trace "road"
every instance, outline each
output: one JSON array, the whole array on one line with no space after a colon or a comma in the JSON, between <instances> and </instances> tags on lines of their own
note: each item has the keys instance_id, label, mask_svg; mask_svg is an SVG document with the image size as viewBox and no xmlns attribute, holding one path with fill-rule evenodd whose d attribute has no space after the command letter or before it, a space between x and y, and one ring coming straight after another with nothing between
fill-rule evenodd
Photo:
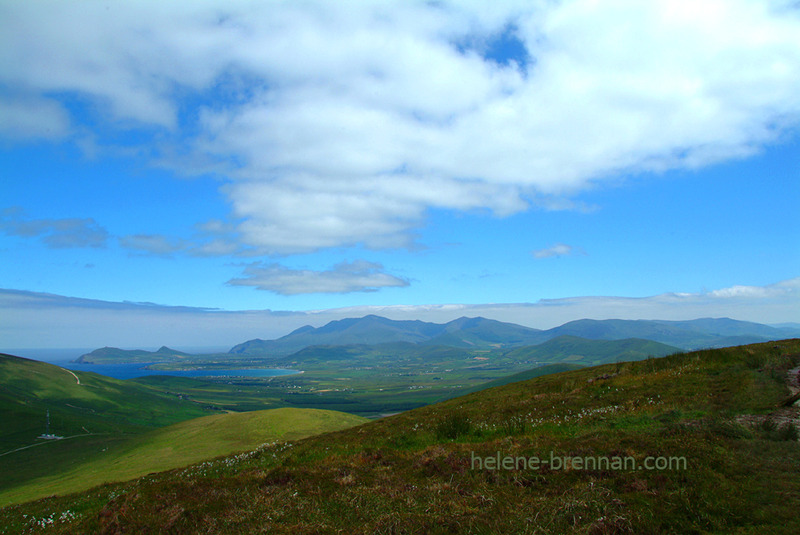
<instances>
[{"instance_id":1,"label":"road","mask_svg":"<svg viewBox=\"0 0 800 535\"><path fill-rule=\"evenodd\" d=\"M66 371L72 375L76 380L78 385L82 385L81 384L79 377L73 372L71 370L65 369L65 371Z\"/></svg>"}]
</instances>

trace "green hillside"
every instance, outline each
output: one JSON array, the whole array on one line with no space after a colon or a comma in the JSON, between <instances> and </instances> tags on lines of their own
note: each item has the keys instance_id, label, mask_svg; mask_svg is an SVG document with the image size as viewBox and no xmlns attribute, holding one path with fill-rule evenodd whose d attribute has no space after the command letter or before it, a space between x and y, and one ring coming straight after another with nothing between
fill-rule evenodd
<instances>
[{"instance_id":1,"label":"green hillside","mask_svg":"<svg viewBox=\"0 0 800 535\"><path fill-rule=\"evenodd\" d=\"M103 483L128 480L151 473L175 468L229 454L252 450L263 444L279 440L295 440L322 433L343 429L364 423L369 420L345 413L311 409L284 408L271 410L213 415L190 420L148 432L102 450L95 456L66 471L46 476L5 489L0 488L0 506L50 495L82 491Z\"/></svg>"},{"instance_id":2,"label":"green hillside","mask_svg":"<svg viewBox=\"0 0 800 535\"><path fill-rule=\"evenodd\" d=\"M48 363L0 354L0 411L3 415L3 424L0 428L0 453L35 443L37 436L45 432L46 412L50 412L51 432L61 436L85 435L91 433L130 433L170 424L216 412L190 401L162 394L134 383L110 378L88 372L73 372ZM4 458L0 456L0 474L2 471Z\"/></svg>"},{"instance_id":3,"label":"green hillside","mask_svg":"<svg viewBox=\"0 0 800 535\"><path fill-rule=\"evenodd\" d=\"M456 395L462 396L476 392L517 382L525 381L546 375L577 370L584 366L577 364L565 364L559 363L557 364L549 364L490 381L456 392Z\"/></svg>"},{"instance_id":4,"label":"green hillside","mask_svg":"<svg viewBox=\"0 0 800 535\"><path fill-rule=\"evenodd\" d=\"M8 533L25 532L44 520L50 533L148 532L155 533L530 533L682 533L795 534L800 532L800 449L797 438L798 408L780 407L789 394L788 371L800 367L800 339L704 351L578 369L496 387L331 434L262 448L246 456L232 457L67 496L0 509L0 522Z\"/></svg>"},{"instance_id":5,"label":"green hillside","mask_svg":"<svg viewBox=\"0 0 800 535\"><path fill-rule=\"evenodd\" d=\"M639 339L605 340L590 340L573 336L563 335L536 346L527 346L509 351L505 356L517 361L528 360L543 363L555 363L562 362L586 365L595 365L612 362L640 360L645 358L664 356L681 351L676 347L648 340Z\"/></svg>"},{"instance_id":6,"label":"green hillside","mask_svg":"<svg viewBox=\"0 0 800 535\"><path fill-rule=\"evenodd\" d=\"M111 347L100 348L79 357L76 362L96 364L109 364L125 362L128 363L137 363L160 362L179 361L192 356L191 354L181 352L162 346L159 350L155 351L137 350L127 350Z\"/></svg>"}]
</instances>

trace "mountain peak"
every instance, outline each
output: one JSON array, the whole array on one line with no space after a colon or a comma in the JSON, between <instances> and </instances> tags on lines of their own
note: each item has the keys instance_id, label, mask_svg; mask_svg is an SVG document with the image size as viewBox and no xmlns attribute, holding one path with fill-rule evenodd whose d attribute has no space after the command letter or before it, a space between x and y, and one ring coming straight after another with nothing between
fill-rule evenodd
<instances>
[{"instance_id":1,"label":"mountain peak","mask_svg":"<svg viewBox=\"0 0 800 535\"><path fill-rule=\"evenodd\" d=\"M334 320L319 328L303 327L279 339L261 342L252 340L236 346L229 351L233 353L241 353L262 354L276 356L287 355L309 346L320 345L382 344L399 342L430 345L449 345L459 347L487 347L508 346L513 347L538 340L532 337L538 333L538 330L479 317L463 317L445 324L431 323L418 320L395 320L371 314L360 317Z\"/></svg>"}]
</instances>

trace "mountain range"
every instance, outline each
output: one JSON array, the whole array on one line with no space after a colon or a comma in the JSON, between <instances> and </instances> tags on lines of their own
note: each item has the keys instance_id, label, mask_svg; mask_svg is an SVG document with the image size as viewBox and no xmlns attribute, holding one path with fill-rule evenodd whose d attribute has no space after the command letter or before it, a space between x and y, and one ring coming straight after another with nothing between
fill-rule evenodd
<instances>
[{"instance_id":1,"label":"mountain range","mask_svg":"<svg viewBox=\"0 0 800 535\"><path fill-rule=\"evenodd\" d=\"M431 323L420 321L399 321L373 315L363 317L333 321L321 327L304 326L283 337L273 340L254 339L234 346L228 353L233 354L272 357L286 356L311 346L369 345L401 342L475 349L480 348L513 348L538 345L565 335L592 340L619 340L633 338L645 339L689 350L703 348L722 347L796 337L800 336L800 327L777 327L725 318L707 318L685 321L649 320L576 320L548 330L541 330L479 317L475 318L463 317L444 324Z\"/></svg>"}]
</instances>

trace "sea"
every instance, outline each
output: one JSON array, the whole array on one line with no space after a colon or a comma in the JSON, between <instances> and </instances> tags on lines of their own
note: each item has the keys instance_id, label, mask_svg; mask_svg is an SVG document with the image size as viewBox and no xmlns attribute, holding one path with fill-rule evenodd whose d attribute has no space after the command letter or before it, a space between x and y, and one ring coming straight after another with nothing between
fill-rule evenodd
<instances>
[{"instance_id":1,"label":"sea","mask_svg":"<svg viewBox=\"0 0 800 535\"><path fill-rule=\"evenodd\" d=\"M117 379L130 379L154 375L161 375L200 378L221 377L272 377L302 373L301 371L285 369L266 369L262 368L244 369L183 370L153 370L145 368L155 363L98 364L77 363L73 361L82 355L90 352L94 349L77 348L63 349L21 349L2 351L1 352L21 357L42 361L75 371L92 372ZM192 348L194 353L209 353L220 352L221 348Z\"/></svg>"}]
</instances>

